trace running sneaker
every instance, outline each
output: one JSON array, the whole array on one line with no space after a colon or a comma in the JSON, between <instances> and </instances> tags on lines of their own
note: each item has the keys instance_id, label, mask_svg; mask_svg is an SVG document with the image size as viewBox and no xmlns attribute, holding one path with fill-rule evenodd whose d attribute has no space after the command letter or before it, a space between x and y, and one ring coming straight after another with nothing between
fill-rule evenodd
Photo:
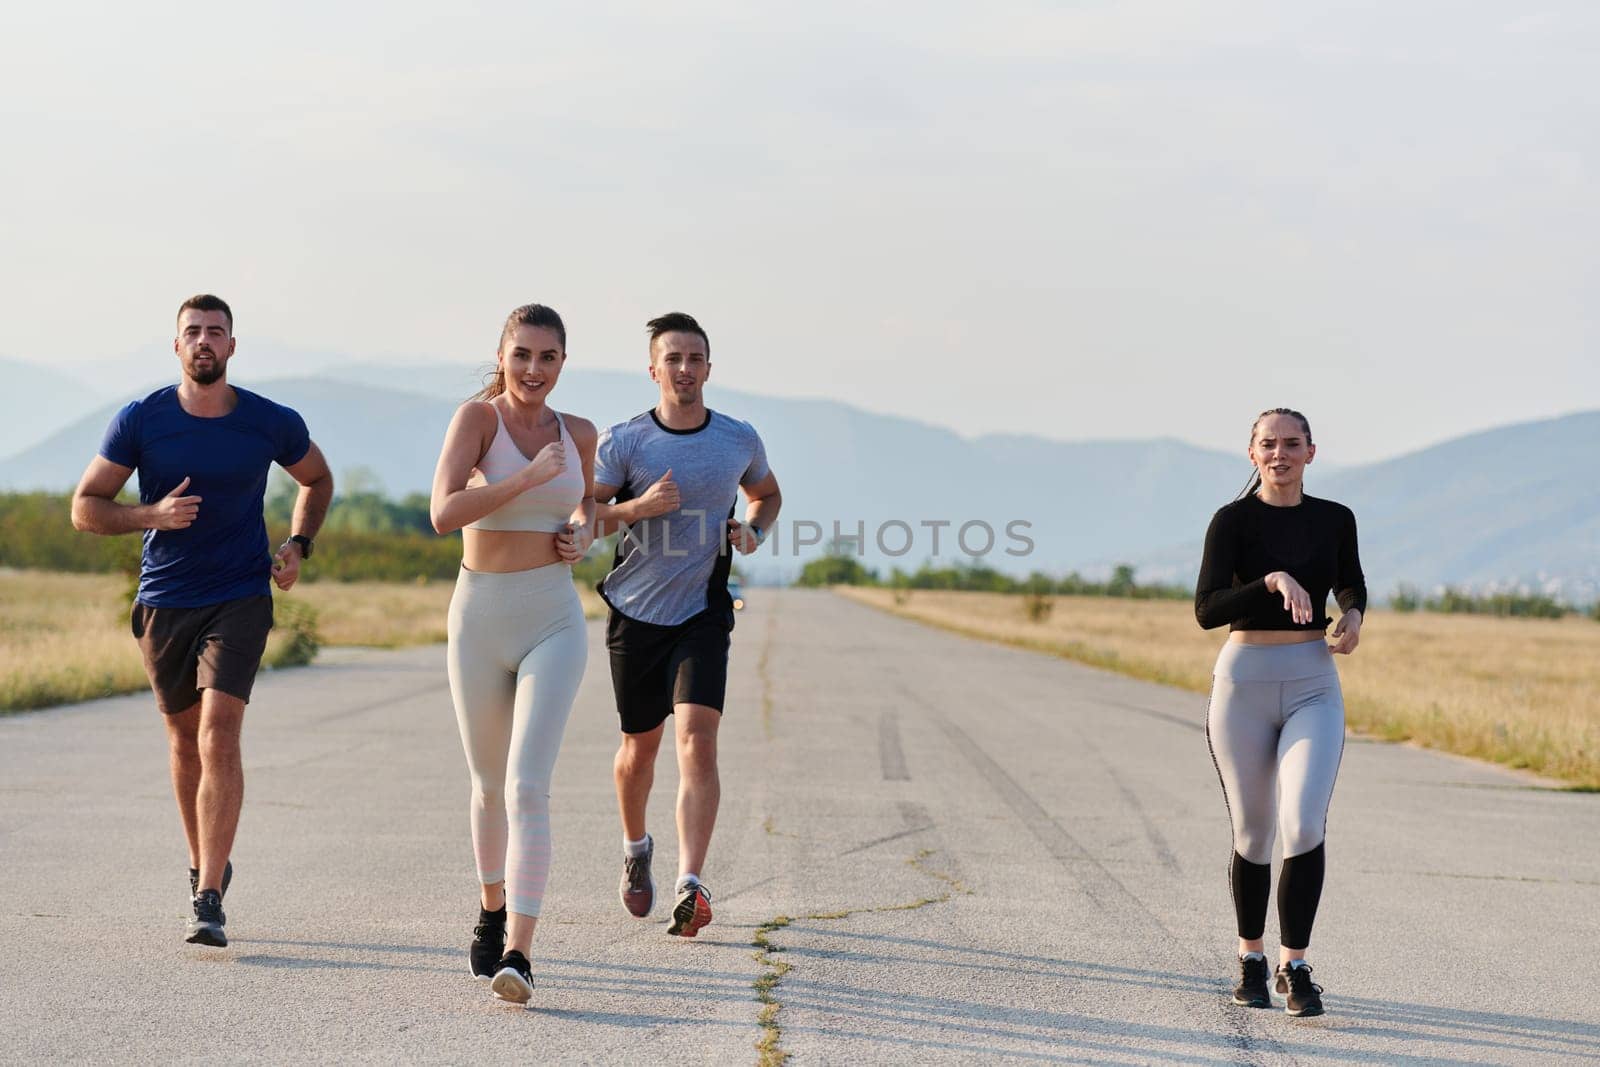
<instances>
[{"instance_id":1,"label":"running sneaker","mask_svg":"<svg viewBox=\"0 0 1600 1067\"><path fill-rule=\"evenodd\" d=\"M690 882L679 894L672 915L672 922L666 931L670 935L692 938L712 920L711 896L705 886L698 882Z\"/></svg>"},{"instance_id":2,"label":"running sneaker","mask_svg":"<svg viewBox=\"0 0 1600 1067\"><path fill-rule=\"evenodd\" d=\"M224 929L226 918L222 909L220 894L215 890L202 890L195 895L192 904L194 913L188 924L188 932L185 940L189 943L215 947L226 947L228 942Z\"/></svg>"},{"instance_id":3,"label":"running sneaker","mask_svg":"<svg viewBox=\"0 0 1600 1067\"><path fill-rule=\"evenodd\" d=\"M221 884L220 896L225 898L233 873L231 860L226 862ZM195 868L189 868L189 880L191 888L191 900L198 891L199 870Z\"/></svg>"},{"instance_id":4,"label":"running sneaker","mask_svg":"<svg viewBox=\"0 0 1600 1067\"><path fill-rule=\"evenodd\" d=\"M529 960L520 952L513 950L505 955L491 981L491 990L496 998L518 1004L526 1004L531 998L533 990Z\"/></svg>"},{"instance_id":5,"label":"running sneaker","mask_svg":"<svg viewBox=\"0 0 1600 1067\"><path fill-rule=\"evenodd\" d=\"M480 908L480 915L469 950L470 969L474 979L491 980L499 969L505 946L507 912L504 905L496 912Z\"/></svg>"},{"instance_id":6,"label":"running sneaker","mask_svg":"<svg viewBox=\"0 0 1600 1067\"><path fill-rule=\"evenodd\" d=\"M1268 988L1269 972L1267 961L1264 956L1257 954L1240 957L1240 979L1233 992L1233 1002L1239 1005L1256 1008L1269 1008L1273 1006Z\"/></svg>"},{"instance_id":7,"label":"running sneaker","mask_svg":"<svg viewBox=\"0 0 1600 1067\"><path fill-rule=\"evenodd\" d=\"M1299 967L1280 965L1276 973L1276 991L1287 996L1286 1011L1290 1016L1301 1017L1318 1016L1324 1013L1321 997L1322 987L1311 981L1311 969L1309 965Z\"/></svg>"},{"instance_id":8,"label":"running sneaker","mask_svg":"<svg viewBox=\"0 0 1600 1067\"><path fill-rule=\"evenodd\" d=\"M647 832L645 853L640 856L625 855L623 872L620 885L620 896L626 910L635 917L642 918L648 916L653 907L655 888L651 873L651 864L653 856L653 840Z\"/></svg>"}]
</instances>

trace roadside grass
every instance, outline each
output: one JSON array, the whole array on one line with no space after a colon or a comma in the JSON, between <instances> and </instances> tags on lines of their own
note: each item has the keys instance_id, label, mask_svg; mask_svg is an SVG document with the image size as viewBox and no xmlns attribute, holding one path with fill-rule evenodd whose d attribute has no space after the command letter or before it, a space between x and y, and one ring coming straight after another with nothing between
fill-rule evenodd
<instances>
[{"instance_id":1,"label":"roadside grass","mask_svg":"<svg viewBox=\"0 0 1600 1067\"><path fill-rule=\"evenodd\" d=\"M148 684L129 625L128 580L122 576L0 569L0 713L82 701L145 689ZM318 646L364 646L394 648L445 641L445 616L453 587L452 583L303 582L288 594L276 594L275 622L263 666L284 667L312 661ZM603 606L594 592L579 584L586 616L598 617Z\"/></svg>"},{"instance_id":2,"label":"roadside grass","mask_svg":"<svg viewBox=\"0 0 1600 1067\"><path fill-rule=\"evenodd\" d=\"M1354 655L1338 658L1350 728L1385 740L1404 741L1536 772L1585 790L1600 790L1600 626L1588 618L1514 619L1425 613L1403 614L1373 609L1364 622L1362 643ZM1199 692L1209 692L1211 666L1227 635L1198 629L1189 602L1060 596L1043 613L1023 595L918 590L898 597L892 590L839 586L834 591L860 603L966 635L1028 648L1140 678Z\"/></svg>"},{"instance_id":3,"label":"roadside grass","mask_svg":"<svg viewBox=\"0 0 1600 1067\"><path fill-rule=\"evenodd\" d=\"M130 628L129 610L122 598L126 582L121 576L14 571L0 571L0 710L14 711L138 690L148 684Z\"/></svg>"}]
</instances>

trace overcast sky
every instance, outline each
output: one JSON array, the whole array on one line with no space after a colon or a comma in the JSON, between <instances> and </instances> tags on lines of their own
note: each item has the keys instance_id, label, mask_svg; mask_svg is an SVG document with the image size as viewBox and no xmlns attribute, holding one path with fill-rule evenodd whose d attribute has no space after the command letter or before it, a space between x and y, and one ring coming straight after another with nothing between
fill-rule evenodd
<instances>
[{"instance_id":1,"label":"overcast sky","mask_svg":"<svg viewBox=\"0 0 1600 1067\"><path fill-rule=\"evenodd\" d=\"M1062 438L1176 436L1199 444L1240 449L1255 411L1286 403L1310 415L1325 460L1367 461L1493 424L1600 407L1599 6L1587 3L1098 2L889 5L854 0L844 5L638 4L534 14L527 3L347 5L51 4L9 5L0 28L0 113L7 163L0 171L0 353L71 368L170 338L174 306L192 291L213 290L234 304L242 346L276 341L365 360L395 355L479 362L490 355L505 312L530 299L554 305L568 321L572 365L641 366L643 320L671 308L699 315L712 336L715 382L761 393L828 397L973 432L1026 432Z\"/></svg>"}]
</instances>

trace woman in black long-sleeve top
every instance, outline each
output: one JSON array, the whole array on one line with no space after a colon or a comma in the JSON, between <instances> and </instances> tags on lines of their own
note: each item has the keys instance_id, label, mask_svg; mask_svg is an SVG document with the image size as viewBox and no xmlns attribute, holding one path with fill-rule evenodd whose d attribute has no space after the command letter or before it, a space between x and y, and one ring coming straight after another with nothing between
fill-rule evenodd
<instances>
[{"instance_id":1,"label":"woman in black long-sleeve top","mask_svg":"<svg viewBox=\"0 0 1600 1067\"><path fill-rule=\"evenodd\" d=\"M1291 1016L1322 1014L1321 987L1312 983L1305 957L1323 885L1325 820L1344 745L1344 706L1332 653L1349 654L1358 644L1366 598L1353 513L1341 504L1304 495L1303 471L1316 454L1308 421L1300 413L1281 408L1262 413L1253 426L1249 454L1258 471L1244 495L1217 511L1209 527L1196 593L1195 614L1202 628L1230 625L1231 634L1217 661L1206 730L1232 823L1233 847L1230 881L1238 925L1241 978L1233 1000L1254 1007L1271 1007L1263 938L1270 888L1270 863L1275 829L1282 829L1285 857L1278 890L1281 952L1276 984ZM1325 604L1331 590L1342 612L1327 644Z\"/></svg>"}]
</instances>

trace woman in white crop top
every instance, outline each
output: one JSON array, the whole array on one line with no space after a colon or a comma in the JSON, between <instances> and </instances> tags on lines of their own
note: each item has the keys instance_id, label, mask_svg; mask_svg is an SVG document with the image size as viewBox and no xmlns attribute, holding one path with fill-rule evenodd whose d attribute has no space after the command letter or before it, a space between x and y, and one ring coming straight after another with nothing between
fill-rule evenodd
<instances>
[{"instance_id":1,"label":"woman in white crop top","mask_svg":"<svg viewBox=\"0 0 1600 1067\"><path fill-rule=\"evenodd\" d=\"M547 404L566 359L564 326L555 311L537 304L513 310L502 332L494 378L479 395L459 408L446 434L433 485L430 516L438 533L462 530L463 564L449 610L447 663L451 690L472 784L470 813L482 908L469 951L470 970L501 999L525 1004L533 995L529 955L550 865L549 784L564 728L587 661L587 629L569 566L583 558L593 541L595 428L588 420L556 412Z\"/></svg>"}]
</instances>

